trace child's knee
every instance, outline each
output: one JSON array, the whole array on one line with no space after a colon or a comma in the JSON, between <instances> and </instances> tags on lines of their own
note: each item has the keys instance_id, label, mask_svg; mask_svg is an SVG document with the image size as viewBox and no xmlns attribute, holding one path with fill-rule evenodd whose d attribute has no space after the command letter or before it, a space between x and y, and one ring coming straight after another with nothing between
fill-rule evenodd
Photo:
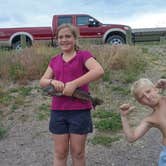
<instances>
[{"instance_id":1,"label":"child's knee","mask_svg":"<svg viewBox=\"0 0 166 166\"><path fill-rule=\"evenodd\" d=\"M56 150L55 153L55 157L61 160L66 159L68 155L68 151L66 150Z\"/></svg>"},{"instance_id":2,"label":"child's knee","mask_svg":"<svg viewBox=\"0 0 166 166\"><path fill-rule=\"evenodd\" d=\"M72 150L71 153L72 157L76 159L83 159L85 157L85 153L83 149L82 151L80 150Z\"/></svg>"}]
</instances>

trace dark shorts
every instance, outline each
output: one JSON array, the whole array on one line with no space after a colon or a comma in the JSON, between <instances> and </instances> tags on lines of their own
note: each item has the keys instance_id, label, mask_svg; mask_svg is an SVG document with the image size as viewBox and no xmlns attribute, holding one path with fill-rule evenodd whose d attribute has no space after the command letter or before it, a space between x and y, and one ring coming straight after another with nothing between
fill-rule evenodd
<instances>
[{"instance_id":1,"label":"dark shorts","mask_svg":"<svg viewBox=\"0 0 166 166\"><path fill-rule=\"evenodd\" d=\"M76 134L85 134L89 133L93 131L92 123L91 112L90 110L73 110L59 111L55 110L57 111L52 110L51 113L49 127L50 132L54 134L67 134L71 133Z\"/></svg>"}]
</instances>

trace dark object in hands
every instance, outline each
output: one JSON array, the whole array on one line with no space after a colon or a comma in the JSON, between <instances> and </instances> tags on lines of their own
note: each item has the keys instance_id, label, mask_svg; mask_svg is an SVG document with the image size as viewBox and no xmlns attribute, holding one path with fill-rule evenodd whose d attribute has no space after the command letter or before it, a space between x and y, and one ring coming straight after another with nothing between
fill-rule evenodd
<instances>
[{"instance_id":1,"label":"dark object in hands","mask_svg":"<svg viewBox=\"0 0 166 166\"><path fill-rule=\"evenodd\" d=\"M93 97L88 93L78 88L78 89L75 90L72 96L73 97L84 100L89 101L89 100L91 101L94 108L98 105L99 105L103 104L103 100L100 99L96 97ZM64 95L60 92L57 92L54 87L54 86L50 84L50 85L47 86L43 88L43 91L44 95L51 96L61 96Z\"/></svg>"}]
</instances>

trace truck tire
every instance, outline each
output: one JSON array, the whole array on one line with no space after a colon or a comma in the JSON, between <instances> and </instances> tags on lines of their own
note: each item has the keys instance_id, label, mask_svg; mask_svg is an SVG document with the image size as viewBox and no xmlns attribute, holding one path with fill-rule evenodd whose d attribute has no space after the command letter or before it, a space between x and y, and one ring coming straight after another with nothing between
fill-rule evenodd
<instances>
[{"instance_id":1,"label":"truck tire","mask_svg":"<svg viewBox=\"0 0 166 166\"><path fill-rule=\"evenodd\" d=\"M21 50L22 49L21 45L21 41L17 41L17 42L12 44L12 49L17 50Z\"/></svg>"},{"instance_id":2,"label":"truck tire","mask_svg":"<svg viewBox=\"0 0 166 166\"><path fill-rule=\"evenodd\" d=\"M21 41L18 41L12 44L12 49L17 50L22 50L23 49L21 43ZM26 42L26 47L29 47L33 44L29 41Z\"/></svg>"},{"instance_id":3,"label":"truck tire","mask_svg":"<svg viewBox=\"0 0 166 166\"><path fill-rule=\"evenodd\" d=\"M112 45L116 45L125 44L125 42L124 38L118 35L113 35L109 37L108 37L107 41L105 42Z\"/></svg>"}]
</instances>

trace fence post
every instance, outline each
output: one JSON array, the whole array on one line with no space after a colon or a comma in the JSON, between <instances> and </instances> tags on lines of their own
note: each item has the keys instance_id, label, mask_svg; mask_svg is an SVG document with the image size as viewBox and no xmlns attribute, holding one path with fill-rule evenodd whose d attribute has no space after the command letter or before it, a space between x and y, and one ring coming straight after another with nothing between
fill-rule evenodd
<instances>
[{"instance_id":1,"label":"fence post","mask_svg":"<svg viewBox=\"0 0 166 166\"><path fill-rule=\"evenodd\" d=\"M130 27L127 31L126 29L126 44L132 45L130 44L134 43L132 41L132 31Z\"/></svg>"},{"instance_id":2,"label":"fence post","mask_svg":"<svg viewBox=\"0 0 166 166\"><path fill-rule=\"evenodd\" d=\"M21 48L25 48L26 46L26 36L22 34L21 37Z\"/></svg>"}]
</instances>

